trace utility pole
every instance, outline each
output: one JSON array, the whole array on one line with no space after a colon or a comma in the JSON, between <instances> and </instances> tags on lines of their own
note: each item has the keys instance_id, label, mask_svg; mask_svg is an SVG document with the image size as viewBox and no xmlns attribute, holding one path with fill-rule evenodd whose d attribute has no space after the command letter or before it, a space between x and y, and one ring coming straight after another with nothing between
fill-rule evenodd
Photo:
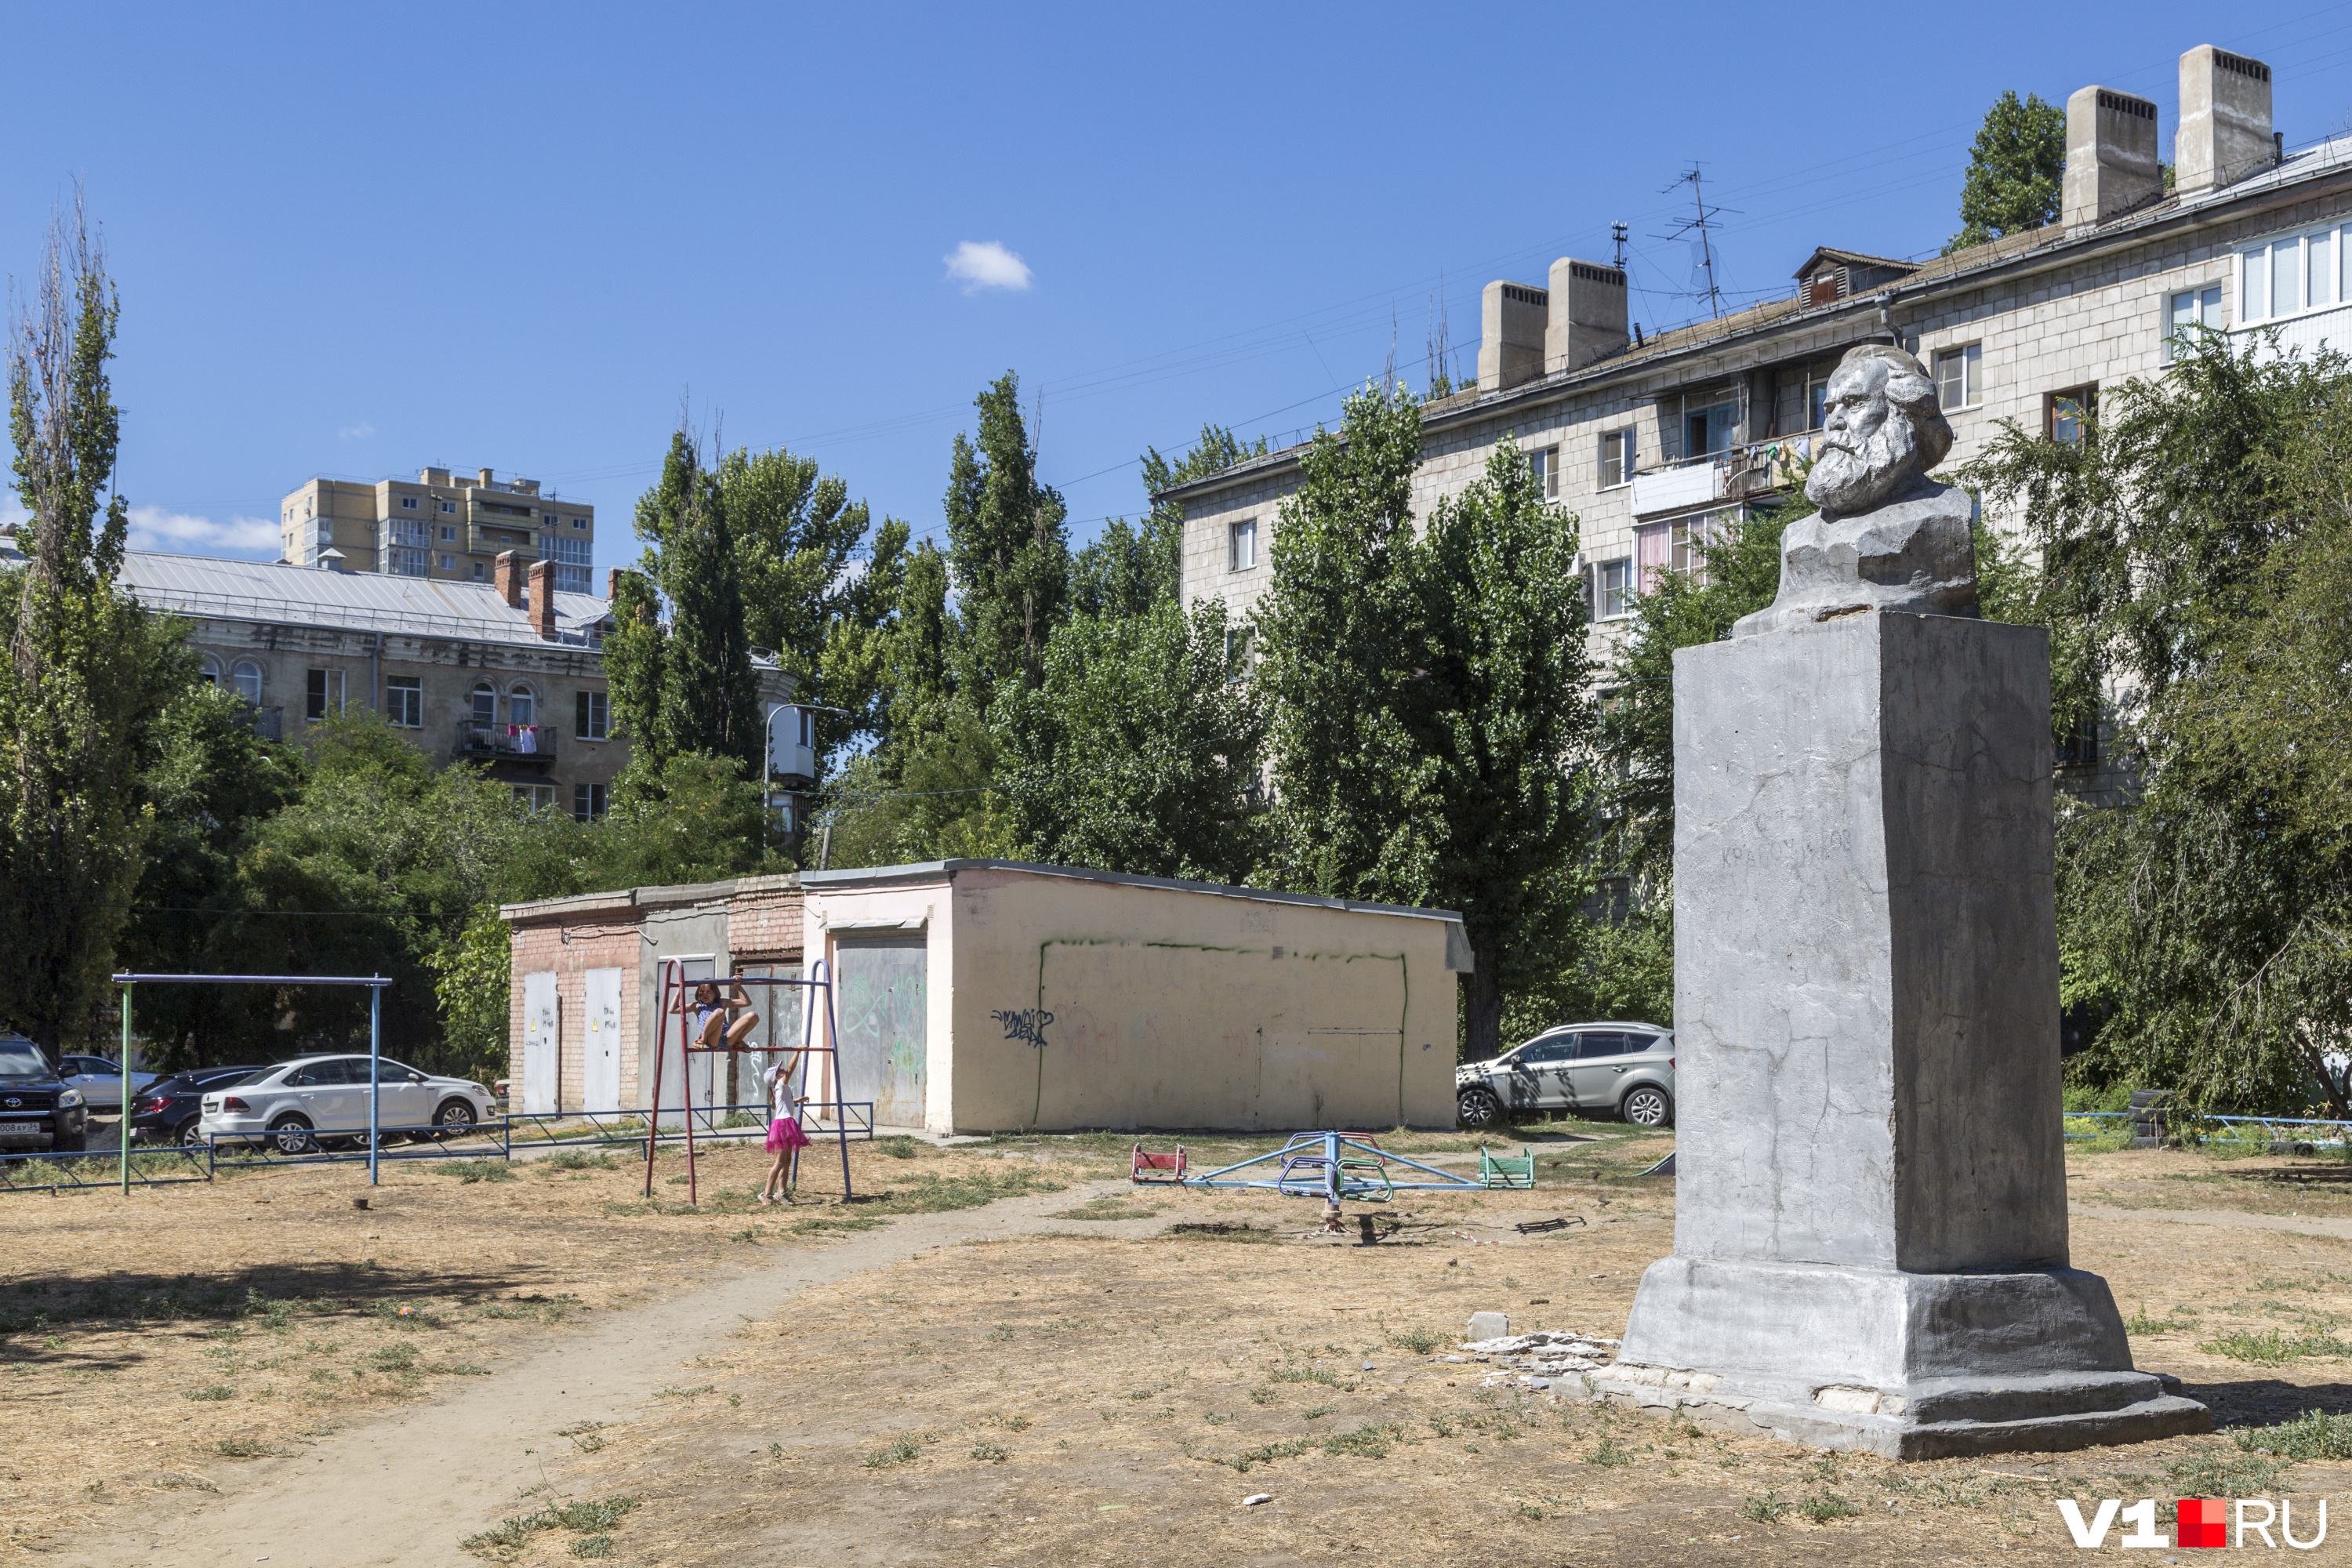
<instances>
[{"instance_id":1,"label":"utility pole","mask_svg":"<svg viewBox=\"0 0 2352 1568\"><path fill-rule=\"evenodd\" d=\"M1710 319L1719 319L1722 312L1721 291L1717 279L1711 242L1713 219L1724 209L1709 206L1704 202L1701 165L1695 160L1691 168L1660 194L1671 194L1677 184L1690 184L1695 205L1695 218L1671 235L1658 237L1672 241L1696 233L1699 264L1693 296L1706 298Z\"/></svg>"},{"instance_id":2,"label":"utility pole","mask_svg":"<svg viewBox=\"0 0 2352 1568\"><path fill-rule=\"evenodd\" d=\"M1628 226L1622 222L1612 223L1613 266L1622 272L1625 268L1628 239Z\"/></svg>"}]
</instances>

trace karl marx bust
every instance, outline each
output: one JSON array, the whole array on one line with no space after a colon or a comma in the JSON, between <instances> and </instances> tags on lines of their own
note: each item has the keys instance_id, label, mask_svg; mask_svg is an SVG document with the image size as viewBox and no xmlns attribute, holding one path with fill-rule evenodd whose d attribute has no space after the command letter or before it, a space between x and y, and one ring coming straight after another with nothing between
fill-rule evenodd
<instances>
[{"instance_id":1,"label":"karl marx bust","mask_svg":"<svg viewBox=\"0 0 2352 1568\"><path fill-rule=\"evenodd\" d=\"M1885 344L1863 344L1848 351L1827 384L1824 425L1805 492L1821 510L1790 524L1784 535L1780 585L1773 605L1738 620L1732 636L1745 637L1870 610L1973 617L1978 615L1970 499L1965 492L1926 477L1949 452L1954 437L1938 407L1936 384L1913 355Z\"/></svg>"}]
</instances>

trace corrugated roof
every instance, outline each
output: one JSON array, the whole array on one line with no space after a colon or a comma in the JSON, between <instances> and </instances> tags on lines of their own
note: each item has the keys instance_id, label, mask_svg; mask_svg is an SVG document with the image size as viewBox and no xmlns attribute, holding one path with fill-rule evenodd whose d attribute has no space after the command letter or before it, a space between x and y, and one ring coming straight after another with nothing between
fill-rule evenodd
<instances>
[{"instance_id":1,"label":"corrugated roof","mask_svg":"<svg viewBox=\"0 0 2352 1568\"><path fill-rule=\"evenodd\" d=\"M541 644L527 611L508 605L495 586L373 573L335 572L285 564L159 552L128 552L118 584L145 605L190 614L282 624L330 626L499 642ZM559 640L584 644L589 630L609 614L606 602L593 595L556 592L555 605Z\"/></svg>"}]
</instances>

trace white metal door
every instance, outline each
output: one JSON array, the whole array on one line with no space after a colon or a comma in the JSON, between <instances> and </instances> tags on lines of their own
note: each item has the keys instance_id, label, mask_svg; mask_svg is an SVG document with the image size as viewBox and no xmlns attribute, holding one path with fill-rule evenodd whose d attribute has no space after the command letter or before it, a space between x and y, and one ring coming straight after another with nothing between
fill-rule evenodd
<instances>
[{"instance_id":1,"label":"white metal door","mask_svg":"<svg viewBox=\"0 0 2352 1568\"><path fill-rule=\"evenodd\" d=\"M554 972L538 972L524 975L523 1110L527 1113L552 1113L560 1109L557 977Z\"/></svg>"},{"instance_id":2,"label":"white metal door","mask_svg":"<svg viewBox=\"0 0 2352 1568\"><path fill-rule=\"evenodd\" d=\"M714 1065L722 1058L710 1053L686 1054L681 1050L680 1015L674 1011L656 1016L662 1033L659 1044L661 1125L667 1129L683 1125L681 1109L688 1103L698 1112L706 1112L719 1101L713 1092ZM685 1033L689 1038L693 1032L692 986L715 978L715 962L709 958L689 958L683 961ZM711 1119L705 1113L696 1121L698 1130L711 1124ZM673 988L672 1006L679 1005L680 999ZM692 1087L690 1100L686 1087L690 1080Z\"/></svg>"},{"instance_id":3,"label":"white metal door","mask_svg":"<svg viewBox=\"0 0 2352 1568\"><path fill-rule=\"evenodd\" d=\"M583 1110L590 1112L612 1112L621 1110L620 1000L623 971L619 968L587 970L584 977Z\"/></svg>"}]
</instances>

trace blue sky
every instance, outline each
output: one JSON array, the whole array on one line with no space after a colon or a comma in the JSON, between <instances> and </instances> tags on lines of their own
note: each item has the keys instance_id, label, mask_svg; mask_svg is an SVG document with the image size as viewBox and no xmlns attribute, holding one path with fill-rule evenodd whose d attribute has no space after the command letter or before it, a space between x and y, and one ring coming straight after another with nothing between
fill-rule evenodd
<instances>
[{"instance_id":1,"label":"blue sky","mask_svg":"<svg viewBox=\"0 0 2352 1568\"><path fill-rule=\"evenodd\" d=\"M1649 328L1691 319L1682 174L1696 159L1722 214L1720 275L1734 304L1780 293L1814 245L1930 254L1953 229L1965 153L1986 105L2005 88L2055 100L2093 81L2154 97L2170 147L2179 51L2210 41L2273 63L2279 127L2294 145L2352 125L2352 5L2284 4L2249 12L2174 4L1848 8L1734 6L548 6L24 7L14 14L0 267L21 283L37 263L47 213L81 179L123 293L117 395L126 410L121 476L147 540L202 552L275 555L278 498L311 474L373 479L435 463L528 476L599 506L599 568L635 554L626 520L683 408L727 441L812 454L877 510L936 531L950 444L982 384L1012 368L1042 408L1042 473L1066 493L1076 538L1144 505L1134 460L1146 445L1179 450L1205 420L1285 440L1394 356L1418 385L1432 314L1442 302L1465 374L1475 368L1479 288L1493 277L1540 282L1555 256L1607 259L1612 220L1632 230L1636 316Z\"/></svg>"}]
</instances>

